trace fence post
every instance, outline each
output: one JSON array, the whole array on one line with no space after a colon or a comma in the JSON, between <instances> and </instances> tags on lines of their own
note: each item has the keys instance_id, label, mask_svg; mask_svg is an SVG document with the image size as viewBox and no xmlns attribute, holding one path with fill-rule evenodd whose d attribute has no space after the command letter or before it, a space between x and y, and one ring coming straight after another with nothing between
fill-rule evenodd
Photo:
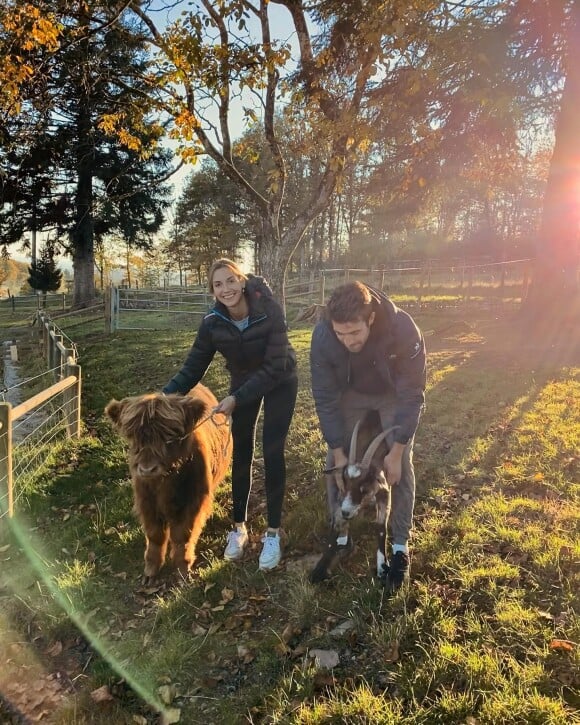
<instances>
[{"instance_id":1,"label":"fence post","mask_svg":"<svg viewBox=\"0 0 580 725\"><path fill-rule=\"evenodd\" d=\"M473 280L473 267L471 264L468 268L468 278L467 291L464 297L464 302L469 302L471 298L472 294Z\"/></svg>"},{"instance_id":2,"label":"fence post","mask_svg":"<svg viewBox=\"0 0 580 725\"><path fill-rule=\"evenodd\" d=\"M81 393L82 389L81 372L81 366L74 362L74 358L69 357L66 366L66 376L75 375L77 379L75 384L63 391L64 401L64 410L66 418L67 437L74 437L79 438L81 434Z\"/></svg>"},{"instance_id":3,"label":"fence post","mask_svg":"<svg viewBox=\"0 0 580 725\"><path fill-rule=\"evenodd\" d=\"M500 274L499 297L499 302L500 306L503 305L505 280L506 270L505 263L502 263L501 268Z\"/></svg>"},{"instance_id":4,"label":"fence post","mask_svg":"<svg viewBox=\"0 0 580 725\"><path fill-rule=\"evenodd\" d=\"M521 299L521 304L525 301L528 292L530 271L530 266L527 261L524 266L524 272L522 284Z\"/></svg>"},{"instance_id":5,"label":"fence post","mask_svg":"<svg viewBox=\"0 0 580 725\"><path fill-rule=\"evenodd\" d=\"M12 467L12 443L11 404L7 402L0 402L0 515L2 515L7 511L9 517L12 517L14 513ZM6 494L7 507L6 510L3 501Z\"/></svg>"},{"instance_id":6,"label":"fence post","mask_svg":"<svg viewBox=\"0 0 580 725\"><path fill-rule=\"evenodd\" d=\"M53 354L53 361L50 369L54 369L54 376L56 381L60 380L61 368L62 370L61 351L58 344L62 346L63 342L63 334L53 334L53 348L52 346Z\"/></svg>"},{"instance_id":7,"label":"fence post","mask_svg":"<svg viewBox=\"0 0 580 725\"><path fill-rule=\"evenodd\" d=\"M320 282L320 303L321 305L325 305L325 278L324 271L321 271Z\"/></svg>"},{"instance_id":8,"label":"fence post","mask_svg":"<svg viewBox=\"0 0 580 725\"><path fill-rule=\"evenodd\" d=\"M422 266L420 274L419 286L417 302L419 306L421 305L423 293L423 288L425 283L426 275L426 271L425 266Z\"/></svg>"},{"instance_id":9,"label":"fence post","mask_svg":"<svg viewBox=\"0 0 580 725\"><path fill-rule=\"evenodd\" d=\"M110 310L111 320L111 332L117 331L118 327L119 303L119 288L112 285L111 290L111 306Z\"/></svg>"},{"instance_id":10,"label":"fence post","mask_svg":"<svg viewBox=\"0 0 580 725\"><path fill-rule=\"evenodd\" d=\"M111 287L110 285L104 289L104 312L105 328L105 332L109 334L111 333Z\"/></svg>"},{"instance_id":11,"label":"fence post","mask_svg":"<svg viewBox=\"0 0 580 725\"><path fill-rule=\"evenodd\" d=\"M75 363L76 361L76 353L74 348L65 348L63 353L61 353L60 364L60 374L59 379L63 379L67 374L67 367L69 360Z\"/></svg>"}]
</instances>

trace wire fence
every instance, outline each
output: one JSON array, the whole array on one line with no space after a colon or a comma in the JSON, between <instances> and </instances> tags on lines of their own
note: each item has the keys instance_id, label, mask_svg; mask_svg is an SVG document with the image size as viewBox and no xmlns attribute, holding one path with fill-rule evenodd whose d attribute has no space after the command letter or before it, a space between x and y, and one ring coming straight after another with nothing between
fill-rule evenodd
<instances>
[{"instance_id":1,"label":"wire fence","mask_svg":"<svg viewBox=\"0 0 580 725\"><path fill-rule=\"evenodd\" d=\"M464 306L488 308L505 308L518 306L525 297L531 277L531 259L479 264L460 262L447 265L433 262L422 264L407 264L390 268L329 269L288 276L285 287L285 306L289 321L308 319L304 312L310 308L323 306L334 289L342 283L355 279L371 284L391 296L395 302L404 308L458 308ZM194 329L212 304L213 298L208 291L201 288L190 290L170 289L135 289L111 287L105 294L105 324L107 331L132 330Z\"/></svg>"},{"instance_id":2,"label":"wire fence","mask_svg":"<svg viewBox=\"0 0 580 725\"><path fill-rule=\"evenodd\" d=\"M4 354L4 377L5 383L0 404L0 518L13 515L15 506L31 490L53 459L59 445L68 438L80 436L81 422L80 394L81 390L81 371L77 361L76 346L50 319L44 311L37 313L36 339L27 342L31 352L37 351L45 370L20 380L18 358L13 351L18 345L9 345L10 356Z\"/></svg>"}]
</instances>

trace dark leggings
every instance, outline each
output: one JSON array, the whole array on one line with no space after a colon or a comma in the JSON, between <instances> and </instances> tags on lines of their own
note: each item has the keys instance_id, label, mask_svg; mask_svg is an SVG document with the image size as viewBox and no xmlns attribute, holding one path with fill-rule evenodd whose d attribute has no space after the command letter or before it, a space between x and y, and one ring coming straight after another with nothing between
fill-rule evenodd
<instances>
[{"instance_id":1,"label":"dark leggings","mask_svg":"<svg viewBox=\"0 0 580 725\"><path fill-rule=\"evenodd\" d=\"M263 433L263 445L268 528L280 528L282 508L285 489L286 469L284 450L287 435L294 410L297 393L297 379L295 378L279 385L261 399L235 408L232 417L233 454L232 477L233 517L236 523L246 522L247 510L252 481L252 467L257 419L263 402L264 406Z\"/></svg>"}]
</instances>

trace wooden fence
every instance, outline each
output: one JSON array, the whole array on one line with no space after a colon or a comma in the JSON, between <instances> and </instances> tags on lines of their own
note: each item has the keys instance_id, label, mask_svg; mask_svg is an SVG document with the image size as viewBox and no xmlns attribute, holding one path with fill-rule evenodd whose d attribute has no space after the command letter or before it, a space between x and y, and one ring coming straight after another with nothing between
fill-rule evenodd
<instances>
[{"instance_id":1,"label":"wooden fence","mask_svg":"<svg viewBox=\"0 0 580 725\"><path fill-rule=\"evenodd\" d=\"M41 458L46 455L45 444L35 442L35 428L26 438L26 444L14 441L14 424L20 419L61 396L61 401L54 412L44 416L43 425L52 415L58 419L57 426L62 427L67 437L79 437L81 432L81 369L78 363L74 347L67 346L62 342L65 337L43 312L38 312L36 320L38 327L38 342L44 356L49 372L56 382L14 407L10 402L0 402L0 518L7 514L10 518L14 514L15 486L18 470L29 470L37 457ZM14 460L18 457L26 462L19 467Z\"/></svg>"}]
</instances>

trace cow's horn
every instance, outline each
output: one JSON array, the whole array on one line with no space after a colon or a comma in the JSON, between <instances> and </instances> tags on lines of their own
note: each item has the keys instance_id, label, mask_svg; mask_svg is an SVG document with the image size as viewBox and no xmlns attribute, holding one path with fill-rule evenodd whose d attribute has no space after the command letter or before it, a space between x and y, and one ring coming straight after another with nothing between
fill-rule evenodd
<instances>
[{"instance_id":1,"label":"cow's horn","mask_svg":"<svg viewBox=\"0 0 580 725\"><path fill-rule=\"evenodd\" d=\"M393 426L388 429L382 432L373 439L369 445L365 453L361 462L361 468L368 468L371 462L374 455L382 441L394 430L399 426Z\"/></svg>"},{"instance_id":2,"label":"cow's horn","mask_svg":"<svg viewBox=\"0 0 580 725\"><path fill-rule=\"evenodd\" d=\"M351 438L349 455L348 460L348 465L354 465L356 462L356 453L358 433L361 421L359 418L353 430Z\"/></svg>"}]
</instances>

